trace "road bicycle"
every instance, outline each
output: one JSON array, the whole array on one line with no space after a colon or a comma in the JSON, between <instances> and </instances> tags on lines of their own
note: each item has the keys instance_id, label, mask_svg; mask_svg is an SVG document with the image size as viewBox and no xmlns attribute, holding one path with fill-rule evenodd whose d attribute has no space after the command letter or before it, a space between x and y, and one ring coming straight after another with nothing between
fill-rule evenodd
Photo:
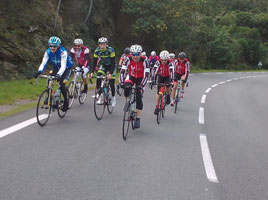
<instances>
[{"instance_id":1,"label":"road bicycle","mask_svg":"<svg viewBox=\"0 0 268 200\"><path fill-rule=\"evenodd\" d=\"M46 87L47 87L41 94L38 100L36 111L36 115L38 124L41 126L45 126L49 119L51 114L51 109L53 112L57 110L58 115L60 118L64 118L67 112L66 110L65 112L61 109L63 109L64 101L63 95L61 91L59 83L55 81L55 76L45 75L39 75L39 77L45 78L47 79L46 83ZM67 92L67 98L69 98L68 91Z\"/></svg>"},{"instance_id":2,"label":"road bicycle","mask_svg":"<svg viewBox=\"0 0 268 200\"><path fill-rule=\"evenodd\" d=\"M82 105L85 101L87 97L87 93L82 92L84 91L85 83L83 81L82 76L84 72L83 69L79 68L81 69L73 69L72 71L74 74L74 80L70 82L68 86L69 96L69 109L70 109L74 102L74 100L78 98L80 104ZM80 81L79 79L80 76Z\"/></svg>"},{"instance_id":3,"label":"road bicycle","mask_svg":"<svg viewBox=\"0 0 268 200\"><path fill-rule=\"evenodd\" d=\"M102 79L101 86L98 90L96 87L95 91L94 102L94 112L97 119L100 120L102 119L105 111L106 106L109 114L110 114L113 112L113 108L111 104L111 98L109 82L107 76L97 76L91 78L100 78Z\"/></svg>"},{"instance_id":4,"label":"road bicycle","mask_svg":"<svg viewBox=\"0 0 268 200\"><path fill-rule=\"evenodd\" d=\"M128 134L130 123L133 130L135 129L136 114L137 116L136 109L136 94L137 90L135 87L127 86L126 87L131 89L129 97L126 98L126 100L124 108L124 114L123 118L122 133L123 139L126 140L127 138L127 136Z\"/></svg>"}]
</instances>

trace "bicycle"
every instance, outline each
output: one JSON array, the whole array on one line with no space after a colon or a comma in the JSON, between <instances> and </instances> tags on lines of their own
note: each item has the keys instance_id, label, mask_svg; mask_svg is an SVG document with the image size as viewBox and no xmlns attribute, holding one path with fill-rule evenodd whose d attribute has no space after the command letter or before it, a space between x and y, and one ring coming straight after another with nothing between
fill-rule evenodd
<instances>
[{"instance_id":1,"label":"bicycle","mask_svg":"<svg viewBox=\"0 0 268 200\"><path fill-rule=\"evenodd\" d=\"M126 102L124 108L124 114L123 118L122 133L123 139L126 140L127 138L130 122L133 130L135 129L136 114L136 93L137 89L134 87L128 86L128 88L132 87L131 88L130 96L126 99Z\"/></svg>"},{"instance_id":2,"label":"bicycle","mask_svg":"<svg viewBox=\"0 0 268 200\"><path fill-rule=\"evenodd\" d=\"M54 81L55 80L55 76L45 75L39 75L39 77L46 78L47 78L46 87L47 87L41 94L38 100L36 111L36 115L38 124L42 127L43 126L45 126L48 121L51 114L51 109L53 112L57 110L58 115L60 118L64 118L67 112L68 111L62 111L64 103L64 100L63 95L59 87L60 87L59 83ZM54 85L58 86L57 90L54 89ZM67 92L67 98L69 98L68 91Z\"/></svg>"},{"instance_id":3,"label":"bicycle","mask_svg":"<svg viewBox=\"0 0 268 200\"><path fill-rule=\"evenodd\" d=\"M68 108L70 109L73 104L74 100L78 98L80 105L82 105L85 101L87 97L87 93L82 92L84 91L85 83L79 79L80 76L82 80L83 69L80 68L79 70L77 69L73 69L72 72L75 73L74 78L74 80L70 82L68 86L69 96L70 99Z\"/></svg>"},{"instance_id":4,"label":"bicycle","mask_svg":"<svg viewBox=\"0 0 268 200\"><path fill-rule=\"evenodd\" d=\"M156 106L158 110L157 117L157 124L160 124L160 119L163 118L164 118L165 112L165 108L167 104L167 86L170 86L170 84L160 83L154 83L152 84L151 85L151 90L153 85L159 85L160 87L160 89L158 93L159 97L158 101Z\"/></svg>"},{"instance_id":5,"label":"bicycle","mask_svg":"<svg viewBox=\"0 0 268 200\"><path fill-rule=\"evenodd\" d=\"M178 103L180 102L181 96L181 85L182 81L180 81L182 80L178 81L178 85L176 89L175 101L174 104L175 104L174 107L174 113L178 112L177 111Z\"/></svg>"},{"instance_id":6,"label":"bicycle","mask_svg":"<svg viewBox=\"0 0 268 200\"><path fill-rule=\"evenodd\" d=\"M123 89L121 87L121 83L118 83L116 86L116 92L120 97L122 95L123 91Z\"/></svg>"},{"instance_id":7,"label":"bicycle","mask_svg":"<svg viewBox=\"0 0 268 200\"><path fill-rule=\"evenodd\" d=\"M91 77L93 78L102 78L101 86L98 90L97 88L95 89L94 104L94 111L95 115L98 120L101 120L104 114L106 106L109 114L110 114L113 112L113 108L111 104L110 90L109 83L107 76L103 77L104 76L102 76ZM97 102L100 100L101 100L101 102Z\"/></svg>"}]
</instances>

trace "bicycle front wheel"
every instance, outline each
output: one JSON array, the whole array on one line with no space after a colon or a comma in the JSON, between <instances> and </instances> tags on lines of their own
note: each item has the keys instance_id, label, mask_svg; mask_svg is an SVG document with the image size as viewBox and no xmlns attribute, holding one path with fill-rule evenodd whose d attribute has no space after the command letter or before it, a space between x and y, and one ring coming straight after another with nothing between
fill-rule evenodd
<instances>
[{"instance_id":1,"label":"bicycle front wheel","mask_svg":"<svg viewBox=\"0 0 268 200\"><path fill-rule=\"evenodd\" d=\"M73 104L74 100L75 99L77 95L77 91L75 87L74 81L71 81L69 85L68 84L69 98L69 104L68 108L70 109Z\"/></svg>"},{"instance_id":2,"label":"bicycle front wheel","mask_svg":"<svg viewBox=\"0 0 268 200\"><path fill-rule=\"evenodd\" d=\"M163 96L161 95L159 95L158 106L157 120L157 124L160 124L161 114L162 100Z\"/></svg>"},{"instance_id":3,"label":"bicycle front wheel","mask_svg":"<svg viewBox=\"0 0 268 200\"><path fill-rule=\"evenodd\" d=\"M108 112L110 114L112 114L114 107L112 107L111 103L111 99L109 95L106 99L106 103Z\"/></svg>"},{"instance_id":4,"label":"bicycle front wheel","mask_svg":"<svg viewBox=\"0 0 268 200\"><path fill-rule=\"evenodd\" d=\"M51 111L51 101L52 103L51 96L52 98L51 94L48 89L45 89L41 94L38 100L36 112L37 121L40 126L45 126L49 119Z\"/></svg>"},{"instance_id":5,"label":"bicycle front wheel","mask_svg":"<svg viewBox=\"0 0 268 200\"><path fill-rule=\"evenodd\" d=\"M80 94L78 99L80 104L82 105L85 101L87 97L87 93L85 93L83 92L85 85L84 81L81 85L80 90Z\"/></svg>"},{"instance_id":6,"label":"bicycle front wheel","mask_svg":"<svg viewBox=\"0 0 268 200\"><path fill-rule=\"evenodd\" d=\"M128 133L129 129L130 121L131 121L130 116L130 111L128 108L124 113L123 119L122 134L124 140L128 139L127 138Z\"/></svg>"},{"instance_id":7,"label":"bicycle front wheel","mask_svg":"<svg viewBox=\"0 0 268 200\"><path fill-rule=\"evenodd\" d=\"M176 113L177 112L178 104L180 101L180 90L178 90L175 98L175 106L174 113Z\"/></svg>"},{"instance_id":8,"label":"bicycle front wheel","mask_svg":"<svg viewBox=\"0 0 268 200\"><path fill-rule=\"evenodd\" d=\"M100 94L98 94L97 88L95 91L94 104L94 113L97 119L100 120L101 120L104 114L106 103L105 105L103 94L104 96L103 92Z\"/></svg>"},{"instance_id":9,"label":"bicycle front wheel","mask_svg":"<svg viewBox=\"0 0 268 200\"><path fill-rule=\"evenodd\" d=\"M64 118L67 112L67 110L65 111L63 111L64 102L64 98L62 93L61 93L59 102L58 103L57 111L58 115L60 118ZM69 93L67 89L67 103L69 100Z\"/></svg>"}]
</instances>

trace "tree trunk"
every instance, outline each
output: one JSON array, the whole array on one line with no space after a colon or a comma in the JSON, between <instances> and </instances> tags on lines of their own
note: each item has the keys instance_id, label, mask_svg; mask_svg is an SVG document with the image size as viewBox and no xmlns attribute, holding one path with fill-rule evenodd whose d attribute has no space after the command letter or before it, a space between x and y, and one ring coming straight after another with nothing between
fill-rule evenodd
<instances>
[{"instance_id":1,"label":"tree trunk","mask_svg":"<svg viewBox=\"0 0 268 200\"><path fill-rule=\"evenodd\" d=\"M86 23L91 13L92 6L93 4L93 0L90 0L90 5L87 16L86 15L85 23Z\"/></svg>"},{"instance_id":2,"label":"tree trunk","mask_svg":"<svg viewBox=\"0 0 268 200\"><path fill-rule=\"evenodd\" d=\"M61 3L61 0L59 0L58 3L57 10L56 14L54 27L56 27L58 19L59 12Z\"/></svg>"}]
</instances>

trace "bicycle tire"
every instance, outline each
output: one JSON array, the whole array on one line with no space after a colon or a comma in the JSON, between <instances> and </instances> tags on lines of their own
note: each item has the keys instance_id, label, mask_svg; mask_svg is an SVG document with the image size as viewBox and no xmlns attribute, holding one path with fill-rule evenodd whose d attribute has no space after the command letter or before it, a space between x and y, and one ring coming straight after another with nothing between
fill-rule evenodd
<instances>
[{"instance_id":1,"label":"bicycle tire","mask_svg":"<svg viewBox=\"0 0 268 200\"><path fill-rule=\"evenodd\" d=\"M167 97L166 93L163 98L163 109L161 108L162 119L163 117L164 119L165 113L165 108L166 104L167 100L166 102Z\"/></svg>"},{"instance_id":2,"label":"bicycle tire","mask_svg":"<svg viewBox=\"0 0 268 200\"><path fill-rule=\"evenodd\" d=\"M71 81L68 86L68 88L67 86L70 95L69 98L69 104L68 108L70 109L72 106L74 102L74 100L77 95L77 93L76 95L77 91L74 84L74 81ZM70 91L71 89L71 93Z\"/></svg>"},{"instance_id":3,"label":"bicycle tire","mask_svg":"<svg viewBox=\"0 0 268 200\"><path fill-rule=\"evenodd\" d=\"M104 103L98 105L97 102L98 101L97 94L97 89L95 90L94 105L94 111L95 117L99 120L101 120L104 114L105 108L106 104L105 106L105 102L102 102ZM100 95L100 96L103 95L103 91ZM97 112L100 111L100 113Z\"/></svg>"},{"instance_id":4,"label":"bicycle tire","mask_svg":"<svg viewBox=\"0 0 268 200\"><path fill-rule=\"evenodd\" d=\"M124 112L123 121L122 130L122 134L123 140L126 140L127 138L128 133L129 129L130 121L130 110L128 109Z\"/></svg>"},{"instance_id":5,"label":"bicycle tire","mask_svg":"<svg viewBox=\"0 0 268 200\"><path fill-rule=\"evenodd\" d=\"M175 99L175 104L174 113L176 113L178 108L178 104L180 101L180 89L178 89Z\"/></svg>"},{"instance_id":6,"label":"bicycle tire","mask_svg":"<svg viewBox=\"0 0 268 200\"><path fill-rule=\"evenodd\" d=\"M49 89L47 89L43 91L39 97L36 110L36 115L38 124L42 127L45 126L49 119L51 111L51 104L52 100L51 98L52 96L50 94ZM42 98L46 93L48 97L46 98L50 99L48 104L49 108L48 109L48 113L47 117L44 117L39 111L39 107L41 108L42 106L40 104Z\"/></svg>"},{"instance_id":7,"label":"bicycle tire","mask_svg":"<svg viewBox=\"0 0 268 200\"><path fill-rule=\"evenodd\" d=\"M159 95L158 106L157 120L157 124L160 124L161 114L161 109L162 99L162 95Z\"/></svg>"},{"instance_id":8,"label":"bicycle tire","mask_svg":"<svg viewBox=\"0 0 268 200\"><path fill-rule=\"evenodd\" d=\"M83 81L81 84L79 97L78 98L80 105L82 105L85 101L87 97L87 93L83 93L84 88L85 84Z\"/></svg>"},{"instance_id":9,"label":"bicycle tire","mask_svg":"<svg viewBox=\"0 0 268 200\"><path fill-rule=\"evenodd\" d=\"M114 107L112 107L111 103L111 99L109 94L106 98L106 103L107 109L109 114L112 114Z\"/></svg>"},{"instance_id":10,"label":"bicycle tire","mask_svg":"<svg viewBox=\"0 0 268 200\"><path fill-rule=\"evenodd\" d=\"M58 116L61 118L64 118L67 113L68 109L64 112L65 111L62 111L64 103L64 98L62 92L60 94L60 101L58 102L57 109ZM69 101L69 92L67 89L67 101Z\"/></svg>"}]
</instances>

